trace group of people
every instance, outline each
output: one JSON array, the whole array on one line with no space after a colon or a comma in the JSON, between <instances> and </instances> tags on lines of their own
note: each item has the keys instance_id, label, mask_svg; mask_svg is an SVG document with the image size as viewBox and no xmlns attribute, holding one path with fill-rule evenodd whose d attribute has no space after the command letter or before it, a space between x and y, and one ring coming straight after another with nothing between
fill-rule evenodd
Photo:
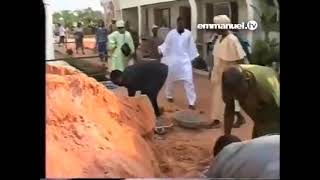
<instances>
[{"instance_id":1,"label":"group of people","mask_svg":"<svg viewBox=\"0 0 320 180\"><path fill-rule=\"evenodd\" d=\"M218 34L212 43L213 67L210 71L210 98L211 105L209 115L212 128L219 128L223 124L224 134L217 140L213 149L214 159L203 176L210 178L279 178L280 108L280 92L278 75L272 68L244 63L248 53L234 33L229 30L218 29L214 32ZM189 109L195 110L197 97L193 80L192 60L200 56L190 31L184 28L183 20L180 16L177 20L177 27L165 33L165 37L161 38L161 28L155 25L152 28L152 38L143 37L141 46L135 44L129 29L123 20L113 21L107 29L104 22L100 22L96 32L96 45L101 61L107 61L108 49L111 53L111 81L116 84L127 88L129 96L135 96L136 90L148 96L152 104L157 120L157 125L161 124L161 113L157 101L158 94L165 85L165 94L168 102L174 103L174 89L176 82L181 81L185 90ZM242 142L238 137L232 135L232 129L241 127L246 121L240 110L245 111L254 122L252 134L253 139ZM79 22L74 31L74 35L76 43L76 52L80 47L83 54L83 30ZM231 24L230 18L225 15L214 16L214 23L221 24ZM152 62L138 63L128 67L128 62L135 54L138 46L136 57L139 61L145 59L152 59ZM59 25L60 44L65 41L66 31L63 26Z\"/></svg>"},{"instance_id":2,"label":"group of people","mask_svg":"<svg viewBox=\"0 0 320 180\"><path fill-rule=\"evenodd\" d=\"M210 113L211 127L220 127L222 122L224 122L224 135L220 137L215 146L215 165L209 168L206 176L212 178L222 177L225 178L232 177L257 178L274 178L279 176L279 135L268 135L280 133L280 95L279 82L277 74L272 68L257 65L243 64L246 54L238 38L230 31L226 29L216 29L218 36L213 45L213 66L211 74L211 90L210 94L211 104ZM199 56L195 42L190 31L184 28L183 22L181 16L177 20L177 28L170 31L163 42L157 48L161 62L139 63L128 67L124 69L118 69L111 72L111 79L114 83L127 88L129 96L134 96L136 91L140 91L149 97L158 120L161 115L157 102L157 97L161 88L165 85L165 93L166 97L169 102L174 102L174 86L177 81L182 81L185 89L190 110L196 109L196 101L197 97L193 81L193 74L191 61ZM253 140L242 142L231 134L232 128L238 128L245 123L245 119L240 112L241 108L250 116L254 123L252 134ZM214 23L221 24L230 24L231 22L229 17L225 15L219 15L214 17ZM236 164L230 164L234 161L238 161ZM239 158L244 160L238 162Z\"/></svg>"},{"instance_id":3,"label":"group of people","mask_svg":"<svg viewBox=\"0 0 320 180\"><path fill-rule=\"evenodd\" d=\"M76 27L73 27L72 30L69 30L69 28L65 28L62 24L58 23L57 25L58 27L56 31L55 29L55 35L59 37L59 41L58 42L59 46L62 46L66 44L67 43L69 43L65 41L68 39L68 35L71 34L73 34L75 40L76 50L77 55L80 48L82 50L82 54L85 54L84 49L83 43L84 33L82 26L83 25L79 22Z\"/></svg>"}]
</instances>

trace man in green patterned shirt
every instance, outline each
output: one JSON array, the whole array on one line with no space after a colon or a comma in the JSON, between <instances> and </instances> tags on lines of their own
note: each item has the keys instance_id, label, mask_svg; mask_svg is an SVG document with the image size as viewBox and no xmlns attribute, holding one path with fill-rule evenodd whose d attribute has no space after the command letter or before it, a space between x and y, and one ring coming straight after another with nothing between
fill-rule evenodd
<instances>
[{"instance_id":1,"label":"man in green patterned shirt","mask_svg":"<svg viewBox=\"0 0 320 180\"><path fill-rule=\"evenodd\" d=\"M275 71L271 68L257 65L240 65L238 66L234 66L227 69L223 72L222 83L223 100L226 104L224 116L225 120L224 127L224 131L226 135L230 135L234 119L234 100L237 99L243 110L251 117L254 122L254 126L252 136L254 138L272 133L280 133L280 85Z\"/></svg>"}]
</instances>

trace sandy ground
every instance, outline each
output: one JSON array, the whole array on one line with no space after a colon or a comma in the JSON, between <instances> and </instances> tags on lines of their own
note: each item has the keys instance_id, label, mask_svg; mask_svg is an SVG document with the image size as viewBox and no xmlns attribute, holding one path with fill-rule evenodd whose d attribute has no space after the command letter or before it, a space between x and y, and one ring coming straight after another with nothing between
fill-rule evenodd
<instances>
[{"instance_id":1,"label":"sandy ground","mask_svg":"<svg viewBox=\"0 0 320 180\"><path fill-rule=\"evenodd\" d=\"M209 163L212 158L212 149L217 138L223 134L223 128L217 129L205 129L191 130L178 127L174 127L165 135L161 136L155 135L155 140L154 140L158 155L157 155L160 162L161 171L168 177L199 177L201 173ZM197 96L197 102L196 104L198 113L202 112L201 115L203 119L209 121L208 117L208 113L210 109L210 105L209 98L211 89L210 86L210 82L206 76L194 74L194 80ZM177 83L175 90L175 103L167 103L164 93L164 87L161 91L158 97L159 106L164 108L166 110L180 110L187 109L188 106L183 86L181 83ZM246 124L239 128L231 130L233 134L239 137L243 140L251 138L252 128L253 124L249 117L244 113ZM121 87L113 90L116 95L127 95L126 89ZM171 120L172 118L172 112L164 112L163 118ZM91 55L94 53L87 50L85 55ZM90 59L93 61L100 63L98 59Z\"/></svg>"},{"instance_id":2,"label":"sandy ground","mask_svg":"<svg viewBox=\"0 0 320 180\"><path fill-rule=\"evenodd\" d=\"M173 127L166 135L160 136L156 135L155 138L156 147L158 148L161 170L169 177L199 177L201 172L209 165L214 144L217 138L223 134L223 128L217 129L200 129L196 130L186 129L178 127ZM196 107L197 105L197 113L204 112L200 115L206 120L208 120L208 114L210 107L210 103L208 99L210 92L209 80L204 76L195 74L194 79L196 91L198 97ZM182 84L178 83L175 89L175 101L173 104L166 101L164 93L164 88L162 89L158 98L159 105L166 110L179 110L186 109L188 106L184 91ZM233 129L232 132L243 140L251 138L252 127L253 125L251 119L244 114L247 121L245 125L237 129ZM126 95L126 89L122 88L119 88L113 91L119 95ZM165 111L164 118L172 119L172 113Z\"/></svg>"}]
</instances>

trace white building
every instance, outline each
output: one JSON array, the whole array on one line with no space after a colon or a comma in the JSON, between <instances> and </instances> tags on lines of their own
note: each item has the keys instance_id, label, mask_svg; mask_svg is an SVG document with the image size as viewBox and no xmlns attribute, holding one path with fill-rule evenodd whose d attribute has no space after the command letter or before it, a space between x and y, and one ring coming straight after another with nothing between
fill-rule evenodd
<instances>
[{"instance_id":1,"label":"white building","mask_svg":"<svg viewBox=\"0 0 320 180\"><path fill-rule=\"evenodd\" d=\"M193 35L196 40L198 47L200 53L201 51L205 58L206 46L204 42L204 30L197 30L196 26L199 23L212 23L214 15L225 14L231 18L233 23L246 22L250 20L260 21L258 17L251 5L258 7L259 0L114 0L116 15L117 19L122 19L130 22L132 29L138 32L140 37L143 35L151 35L151 28L153 24L160 26L163 19L169 28L175 28L176 24L176 20L178 16L182 16L184 18L187 28L191 30ZM263 38L263 31L259 28L253 32L251 31L245 31L242 35L248 40L250 44L256 39ZM279 38L279 33L270 33L270 36ZM278 5L275 0L276 5Z\"/></svg>"}]
</instances>

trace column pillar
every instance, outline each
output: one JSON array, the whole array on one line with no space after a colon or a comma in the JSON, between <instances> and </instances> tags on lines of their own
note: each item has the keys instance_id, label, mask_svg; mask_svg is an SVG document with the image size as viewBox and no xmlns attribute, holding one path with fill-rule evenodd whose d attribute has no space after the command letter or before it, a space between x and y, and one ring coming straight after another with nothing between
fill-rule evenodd
<instances>
[{"instance_id":1,"label":"column pillar","mask_svg":"<svg viewBox=\"0 0 320 180\"><path fill-rule=\"evenodd\" d=\"M197 6L195 0L188 0L191 8L191 32L193 37L196 42L197 39L197 17L198 19L197 14Z\"/></svg>"},{"instance_id":2,"label":"column pillar","mask_svg":"<svg viewBox=\"0 0 320 180\"><path fill-rule=\"evenodd\" d=\"M53 59L54 59L54 45L53 28L53 20L52 15L51 0L43 0L43 1L45 8L45 16L46 24L45 22L46 37L45 39L46 43L45 52L46 56L46 60Z\"/></svg>"}]
</instances>

